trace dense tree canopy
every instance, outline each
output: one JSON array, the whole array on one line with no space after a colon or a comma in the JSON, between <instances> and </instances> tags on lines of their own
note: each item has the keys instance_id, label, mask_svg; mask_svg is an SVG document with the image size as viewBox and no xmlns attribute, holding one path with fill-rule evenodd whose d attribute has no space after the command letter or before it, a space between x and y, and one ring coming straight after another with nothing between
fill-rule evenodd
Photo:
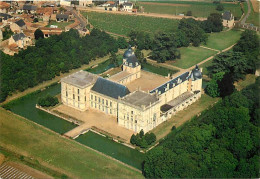
<instances>
[{"instance_id":1,"label":"dense tree canopy","mask_svg":"<svg viewBox=\"0 0 260 179\"><path fill-rule=\"evenodd\" d=\"M37 104L43 107L47 107L54 106L59 103L58 98L56 97L54 97L48 94L47 96L39 98Z\"/></svg>"},{"instance_id":2,"label":"dense tree canopy","mask_svg":"<svg viewBox=\"0 0 260 179\"><path fill-rule=\"evenodd\" d=\"M25 50L23 50L13 56L9 56L0 51L1 71L0 101L4 101L8 95L17 90L22 91L30 87L32 87L46 80L50 80L61 73L67 72L71 69L78 68L83 64L87 64L92 60L98 57L102 57L106 55L110 52L117 52L118 50L116 40L109 35L102 31L95 29L92 30L90 35L81 38L76 30L71 29L69 32L65 32L58 36L56 35L46 39L41 38L37 40L35 46L29 47Z\"/></svg>"},{"instance_id":3,"label":"dense tree canopy","mask_svg":"<svg viewBox=\"0 0 260 179\"><path fill-rule=\"evenodd\" d=\"M146 178L178 178L182 177L189 178L225 178L229 177L236 178L259 178L259 171L258 152L259 146L259 126L256 125L259 120L259 115L255 115L259 107L259 94L257 99L250 95L252 93L257 94L260 86L260 78L258 77L255 84L240 92L236 92L220 101L212 108L202 113L200 117L196 117L180 129L174 130L161 144L150 151L147 155L144 164L143 171Z\"/></svg>"},{"instance_id":4,"label":"dense tree canopy","mask_svg":"<svg viewBox=\"0 0 260 179\"><path fill-rule=\"evenodd\" d=\"M214 32L219 32L223 30L222 17L222 15L218 13L213 13L206 19L208 20L206 20L201 23L201 27L203 28L205 32L209 33Z\"/></svg>"},{"instance_id":5,"label":"dense tree canopy","mask_svg":"<svg viewBox=\"0 0 260 179\"><path fill-rule=\"evenodd\" d=\"M37 41L39 38L44 38L44 36L43 32L39 29L38 29L34 32L34 36Z\"/></svg>"}]
</instances>

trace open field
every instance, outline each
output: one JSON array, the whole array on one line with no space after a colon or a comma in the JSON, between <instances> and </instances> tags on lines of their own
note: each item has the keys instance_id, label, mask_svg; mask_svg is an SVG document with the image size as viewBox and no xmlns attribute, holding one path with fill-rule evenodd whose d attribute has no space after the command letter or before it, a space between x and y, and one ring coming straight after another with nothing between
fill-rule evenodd
<instances>
[{"instance_id":1,"label":"open field","mask_svg":"<svg viewBox=\"0 0 260 179\"><path fill-rule=\"evenodd\" d=\"M212 33L210 34L206 45L203 45L203 46L219 50L223 50L232 45L236 43L239 39L242 32L238 30L231 30L229 31L225 31L217 33Z\"/></svg>"},{"instance_id":2,"label":"open field","mask_svg":"<svg viewBox=\"0 0 260 179\"><path fill-rule=\"evenodd\" d=\"M114 14L109 13L89 12L82 12L82 14L86 17L88 16L89 21L94 27L110 32L122 35L126 35L127 36L130 32L132 30L142 31L148 33L153 34L159 31L169 32L177 28L178 24L179 21L177 20L168 19L164 18L158 18L139 16L130 15Z\"/></svg>"},{"instance_id":3,"label":"open field","mask_svg":"<svg viewBox=\"0 0 260 179\"><path fill-rule=\"evenodd\" d=\"M251 6L251 12L247 20L246 19L246 23L249 23L259 27L260 25L260 21L259 23L260 19L259 4L260 3L255 0L250 0ZM257 8L256 7L258 3L258 11L256 11ZM245 8L248 8L246 2L245 5L246 3Z\"/></svg>"},{"instance_id":4,"label":"open field","mask_svg":"<svg viewBox=\"0 0 260 179\"><path fill-rule=\"evenodd\" d=\"M188 10L189 11L192 11L192 15L196 17L207 17L211 14L209 13L214 13L219 12L217 13L222 13L222 11L217 11L216 8L217 4L215 4L212 2L207 2L177 1L155 1L151 2L138 2L138 5L140 5L144 7L144 11L148 13L170 14L175 15L182 14L186 14ZM242 14L242 11L240 6L239 3L232 4L230 3L222 3L224 7L224 11L231 11L235 17L240 18Z\"/></svg>"},{"instance_id":5,"label":"open field","mask_svg":"<svg viewBox=\"0 0 260 179\"><path fill-rule=\"evenodd\" d=\"M71 140L66 139L42 127L15 115L1 108L0 107L1 121L1 127L0 134L1 138L0 142L0 146L12 151L20 155L29 156L33 160L37 160L39 164L51 168L67 175L71 178L142 178L141 174L96 152L81 145Z\"/></svg>"},{"instance_id":6,"label":"open field","mask_svg":"<svg viewBox=\"0 0 260 179\"><path fill-rule=\"evenodd\" d=\"M195 47L192 46L188 47L184 47L180 48L181 58L182 59L177 59L174 61L167 61L167 63L171 64L171 65L186 69L197 64L202 61L213 55L217 53L216 51L210 50L200 47Z\"/></svg>"},{"instance_id":7,"label":"open field","mask_svg":"<svg viewBox=\"0 0 260 179\"><path fill-rule=\"evenodd\" d=\"M219 98L212 98L205 94L203 94L201 98L193 104L182 111L179 112L171 118L161 124L151 131L152 132L156 134L157 140L159 140L166 136L171 130L173 126L179 127L180 126L189 120L194 116L200 113L207 108L217 102Z\"/></svg>"},{"instance_id":8,"label":"open field","mask_svg":"<svg viewBox=\"0 0 260 179\"><path fill-rule=\"evenodd\" d=\"M58 27L59 28L63 30L65 30L65 27L75 22L73 21L65 22L61 22L51 21L50 22L47 26L48 27L50 27L50 25L57 25Z\"/></svg>"},{"instance_id":9,"label":"open field","mask_svg":"<svg viewBox=\"0 0 260 179\"><path fill-rule=\"evenodd\" d=\"M250 74L246 75L246 76L244 80L240 80L234 84L237 90L239 91L246 87L247 86L248 86L255 83L256 76L253 74Z\"/></svg>"}]
</instances>

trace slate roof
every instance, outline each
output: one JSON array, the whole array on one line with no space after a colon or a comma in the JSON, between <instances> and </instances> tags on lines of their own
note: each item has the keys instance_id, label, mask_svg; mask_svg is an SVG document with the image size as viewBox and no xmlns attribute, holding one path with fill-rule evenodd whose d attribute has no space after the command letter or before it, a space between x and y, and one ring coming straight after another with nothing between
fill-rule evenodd
<instances>
[{"instance_id":1,"label":"slate roof","mask_svg":"<svg viewBox=\"0 0 260 179\"><path fill-rule=\"evenodd\" d=\"M231 20L232 19L232 15L231 12L227 11L223 13L222 18L225 20Z\"/></svg>"},{"instance_id":2,"label":"slate roof","mask_svg":"<svg viewBox=\"0 0 260 179\"><path fill-rule=\"evenodd\" d=\"M24 33L21 33L13 35L13 39L16 41L20 40L26 37Z\"/></svg>"},{"instance_id":3,"label":"slate roof","mask_svg":"<svg viewBox=\"0 0 260 179\"><path fill-rule=\"evenodd\" d=\"M155 93L157 89L158 91L158 93L162 94L167 91L166 89L167 89L167 84L169 84L169 88L168 90L171 89L174 87L187 80L189 76L189 72L186 72L177 77L171 80L156 88L149 92L151 93Z\"/></svg>"},{"instance_id":4,"label":"slate roof","mask_svg":"<svg viewBox=\"0 0 260 179\"><path fill-rule=\"evenodd\" d=\"M151 93L155 93L157 89L158 91L159 92L157 93L162 94L167 91L187 80L190 78L194 81L195 80L201 79L202 77L202 75L198 66L197 64L196 67L190 72L186 72L173 79L172 79L160 86L156 88L149 92ZM169 84L169 89L167 89L167 85Z\"/></svg>"},{"instance_id":5,"label":"slate roof","mask_svg":"<svg viewBox=\"0 0 260 179\"><path fill-rule=\"evenodd\" d=\"M127 103L131 104L135 106L142 107L142 106L146 107L160 100L154 95L141 91L136 91L128 95L123 98L122 97L122 101L123 101Z\"/></svg>"},{"instance_id":6,"label":"slate roof","mask_svg":"<svg viewBox=\"0 0 260 179\"><path fill-rule=\"evenodd\" d=\"M19 27L25 26L23 25L26 25L24 21L21 19L15 22Z\"/></svg>"},{"instance_id":7,"label":"slate roof","mask_svg":"<svg viewBox=\"0 0 260 179\"><path fill-rule=\"evenodd\" d=\"M23 5L23 10L36 10L37 8L37 6L29 5L30 4L27 4Z\"/></svg>"},{"instance_id":8,"label":"slate roof","mask_svg":"<svg viewBox=\"0 0 260 179\"><path fill-rule=\"evenodd\" d=\"M61 19L59 18L65 19L66 18L67 20L69 16L66 14L58 14L57 13L56 18L58 18Z\"/></svg>"},{"instance_id":9,"label":"slate roof","mask_svg":"<svg viewBox=\"0 0 260 179\"><path fill-rule=\"evenodd\" d=\"M6 20L13 17L13 16L10 15L5 13L0 13L0 17L1 17L5 20Z\"/></svg>"},{"instance_id":10,"label":"slate roof","mask_svg":"<svg viewBox=\"0 0 260 179\"><path fill-rule=\"evenodd\" d=\"M99 77L94 85L91 90L104 95L107 96L112 97L110 98L118 99L118 97L123 97L128 94L130 93L130 92L126 86L119 84L103 78L101 77Z\"/></svg>"},{"instance_id":11,"label":"slate roof","mask_svg":"<svg viewBox=\"0 0 260 179\"><path fill-rule=\"evenodd\" d=\"M124 65L126 65L134 68L135 67L139 65L139 63L135 55L133 55L129 57L126 59L126 61Z\"/></svg>"}]
</instances>

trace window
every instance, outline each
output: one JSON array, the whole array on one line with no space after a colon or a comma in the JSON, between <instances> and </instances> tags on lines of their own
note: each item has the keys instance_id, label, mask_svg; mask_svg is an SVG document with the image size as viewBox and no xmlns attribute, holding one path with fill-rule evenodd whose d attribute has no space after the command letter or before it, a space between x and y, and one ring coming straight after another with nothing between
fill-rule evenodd
<instances>
[{"instance_id":1,"label":"window","mask_svg":"<svg viewBox=\"0 0 260 179\"><path fill-rule=\"evenodd\" d=\"M135 123L137 123L137 120L135 120Z\"/></svg>"},{"instance_id":2,"label":"window","mask_svg":"<svg viewBox=\"0 0 260 179\"><path fill-rule=\"evenodd\" d=\"M75 99L75 94L73 94L73 99Z\"/></svg>"},{"instance_id":3,"label":"window","mask_svg":"<svg viewBox=\"0 0 260 179\"><path fill-rule=\"evenodd\" d=\"M98 99L99 104L101 100L100 101L100 96Z\"/></svg>"},{"instance_id":4,"label":"window","mask_svg":"<svg viewBox=\"0 0 260 179\"><path fill-rule=\"evenodd\" d=\"M68 96L68 92L66 90L66 96Z\"/></svg>"},{"instance_id":5,"label":"window","mask_svg":"<svg viewBox=\"0 0 260 179\"><path fill-rule=\"evenodd\" d=\"M91 100L93 100L93 95L91 95Z\"/></svg>"},{"instance_id":6,"label":"window","mask_svg":"<svg viewBox=\"0 0 260 179\"><path fill-rule=\"evenodd\" d=\"M104 99L102 99L102 104L104 104Z\"/></svg>"},{"instance_id":7,"label":"window","mask_svg":"<svg viewBox=\"0 0 260 179\"><path fill-rule=\"evenodd\" d=\"M91 102L91 107L93 107L93 102Z\"/></svg>"},{"instance_id":8,"label":"window","mask_svg":"<svg viewBox=\"0 0 260 179\"><path fill-rule=\"evenodd\" d=\"M80 101L80 96L78 96L78 101Z\"/></svg>"},{"instance_id":9,"label":"window","mask_svg":"<svg viewBox=\"0 0 260 179\"><path fill-rule=\"evenodd\" d=\"M112 109L110 109L110 114L112 114Z\"/></svg>"},{"instance_id":10,"label":"window","mask_svg":"<svg viewBox=\"0 0 260 179\"><path fill-rule=\"evenodd\" d=\"M80 91L78 88L78 95Z\"/></svg>"},{"instance_id":11,"label":"window","mask_svg":"<svg viewBox=\"0 0 260 179\"><path fill-rule=\"evenodd\" d=\"M85 97L85 102L86 100L86 95Z\"/></svg>"},{"instance_id":12,"label":"window","mask_svg":"<svg viewBox=\"0 0 260 179\"><path fill-rule=\"evenodd\" d=\"M127 113L127 120L129 120L129 115Z\"/></svg>"},{"instance_id":13,"label":"window","mask_svg":"<svg viewBox=\"0 0 260 179\"><path fill-rule=\"evenodd\" d=\"M104 106L102 106L102 111L104 111Z\"/></svg>"},{"instance_id":14,"label":"window","mask_svg":"<svg viewBox=\"0 0 260 179\"><path fill-rule=\"evenodd\" d=\"M112 108L112 102L110 100L110 105Z\"/></svg>"},{"instance_id":15,"label":"window","mask_svg":"<svg viewBox=\"0 0 260 179\"><path fill-rule=\"evenodd\" d=\"M106 100L106 105L108 105L108 100Z\"/></svg>"},{"instance_id":16,"label":"window","mask_svg":"<svg viewBox=\"0 0 260 179\"><path fill-rule=\"evenodd\" d=\"M135 112L131 111L131 115L133 115L133 113Z\"/></svg>"}]
</instances>

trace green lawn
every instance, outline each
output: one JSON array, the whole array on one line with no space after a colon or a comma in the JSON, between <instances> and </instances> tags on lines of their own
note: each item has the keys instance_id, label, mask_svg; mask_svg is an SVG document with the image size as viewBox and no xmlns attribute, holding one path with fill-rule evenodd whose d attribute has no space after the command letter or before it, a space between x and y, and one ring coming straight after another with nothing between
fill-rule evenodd
<instances>
[{"instance_id":1,"label":"green lawn","mask_svg":"<svg viewBox=\"0 0 260 179\"><path fill-rule=\"evenodd\" d=\"M213 55L217 53L216 51L210 50L200 47L195 47L191 46L189 47L184 47L180 48L181 58L182 59L178 59L172 62L170 62L171 65L176 66L180 68L184 68L185 69L197 64L202 61Z\"/></svg>"},{"instance_id":2,"label":"green lawn","mask_svg":"<svg viewBox=\"0 0 260 179\"><path fill-rule=\"evenodd\" d=\"M151 72L157 74L164 76L168 76L169 72L171 74L177 73L175 72L178 72L178 70L174 70L162 67L157 66L147 63L143 64L142 63L142 68L143 70Z\"/></svg>"},{"instance_id":3,"label":"green lawn","mask_svg":"<svg viewBox=\"0 0 260 179\"><path fill-rule=\"evenodd\" d=\"M260 25L259 20L260 22L260 13L254 12L251 1L250 0L251 8L251 12L247 20L246 19L246 23L254 24L254 25L259 27ZM243 3L245 4L245 8L248 8L247 3Z\"/></svg>"},{"instance_id":4,"label":"green lawn","mask_svg":"<svg viewBox=\"0 0 260 179\"><path fill-rule=\"evenodd\" d=\"M216 8L217 5L212 2L208 2L180 1L149 1L147 2L139 2L138 4L144 7L144 11L150 13L171 14L175 15L178 14L186 14L188 10L189 11L192 11L192 15L196 17L207 17L212 13L222 13L223 11L217 11ZM224 11L230 11L234 14L233 15L239 19L241 17L242 13L241 7L240 7L239 3L235 4L229 4L223 3L224 9ZM160 3L160 5L156 4L145 4L148 3ZM166 3L170 3L172 5L164 4Z\"/></svg>"},{"instance_id":5,"label":"green lawn","mask_svg":"<svg viewBox=\"0 0 260 179\"><path fill-rule=\"evenodd\" d=\"M71 24L75 22L73 21L65 22L61 22L51 21L50 22L46 27L50 27L50 25L57 25L58 27L59 28L63 30L65 30L65 28L66 26Z\"/></svg>"},{"instance_id":6,"label":"green lawn","mask_svg":"<svg viewBox=\"0 0 260 179\"><path fill-rule=\"evenodd\" d=\"M101 155L71 140L64 138L59 135L33 123L15 115L1 108L0 107L1 124L0 122L1 127L0 134L1 138L0 143L1 147L11 150L19 155L23 155L29 157L33 160L37 160L39 164L44 165L67 175L71 178L142 178L141 174L123 165Z\"/></svg>"},{"instance_id":7,"label":"green lawn","mask_svg":"<svg viewBox=\"0 0 260 179\"><path fill-rule=\"evenodd\" d=\"M177 28L178 24L179 21L177 20L168 19L164 18L157 18L141 16L128 15L114 14L107 13L89 12L82 12L82 13L85 17L88 16L89 21L94 27L107 31L118 34L127 36L130 32L132 30L147 32L151 34L153 34L159 31L169 32Z\"/></svg>"},{"instance_id":8,"label":"green lawn","mask_svg":"<svg viewBox=\"0 0 260 179\"><path fill-rule=\"evenodd\" d=\"M204 46L215 49L220 50L226 49L228 47L236 43L240 38L240 36L242 32L238 30L231 30L229 31L225 31L217 33L212 33L210 34L206 45L202 45Z\"/></svg>"}]
</instances>

